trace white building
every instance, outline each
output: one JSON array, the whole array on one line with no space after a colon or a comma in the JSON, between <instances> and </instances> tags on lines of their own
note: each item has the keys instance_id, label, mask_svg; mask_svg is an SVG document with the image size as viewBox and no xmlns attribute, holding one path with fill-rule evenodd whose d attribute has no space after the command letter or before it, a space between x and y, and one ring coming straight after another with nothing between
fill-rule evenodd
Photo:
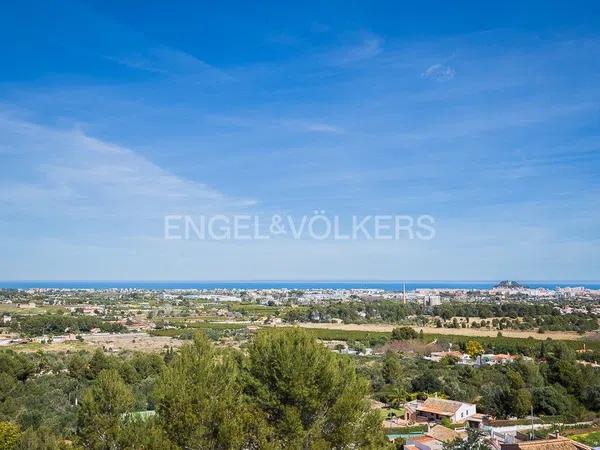
<instances>
[{"instance_id":1,"label":"white building","mask_svg":"<svg viewBox=\"0 0 600 450\"><path fill-rule=\"evenodd\" d=\"M416 400L405 405L405 419L416 422L419 421L433 421L438 422L445 418L449 419L451 423L464 423L474 418L477 414L476 409L476 405L472 404L449 400L434 398L429 398L423 402Z\"/></svg>"}]
</instances>

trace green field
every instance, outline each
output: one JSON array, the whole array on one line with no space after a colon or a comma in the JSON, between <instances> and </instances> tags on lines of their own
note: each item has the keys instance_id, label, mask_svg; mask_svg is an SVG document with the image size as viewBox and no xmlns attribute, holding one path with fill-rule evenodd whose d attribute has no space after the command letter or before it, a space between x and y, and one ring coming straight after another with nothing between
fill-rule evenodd
<instances>
[{"instance_id":1,"label":"green field","mask_svg":"<svg viewBox=\"0 0 600 450\"><path fill-rule=\"evenodd\" d=\"M215 340L221 336L238 331L243 330L247 327L247 324L216 322L193 322L189 323L181 324L182 326L175 328L170 328L158 329L150 331L149 334L153 336L171 337L183 339L191 339L195 333L199 331L204 333Z\"/></svg>"},{"instance_id":2,"label":"green field","mask_svg":"<svg viewBox=\"0 0 600 450\"><path fill-rule=\"evenodd\" d=\"M51 313L66 312L65 308L60 306L46 305L41 306L37 306L33 308L20 308L15 304L0 304L0 315L4 314L2 313L17 315L27 315L36 314Z\"/></svg>"},{"instance_id":3,"label":"green field","mask_svg":"<svg viewBox=\"0 0 600 450\"><path fill-rule=\"evenodd\" d=\"M572 439L589 446L594 447L600 445L600 431L591 432L582 434L568 436Z\"/></svg>"},{"instance_id":4,"label":"green field","mask_svg":"<svg viewBox=\"0 0 600 450\"><path fill-rule=\"evenodd\" d=\"M531 338L499 337L448 335L440 334L424 334L423 339L428 342L436 341L445 344L451 343L456 347L463 348L468 341L478 341L487 349L499 353L523 354L527 356L539 354L549 342L560 342L575 350L581 349L584 343L589 350L600 352L600 341L583 339L579 340L538 340ZM307 332L318 339L325 340L359 341L369 345L374 345L385 342L391 338L391 333L356 330L345 330L310 328L304 328Z\"/></svg>"}]
</instances>

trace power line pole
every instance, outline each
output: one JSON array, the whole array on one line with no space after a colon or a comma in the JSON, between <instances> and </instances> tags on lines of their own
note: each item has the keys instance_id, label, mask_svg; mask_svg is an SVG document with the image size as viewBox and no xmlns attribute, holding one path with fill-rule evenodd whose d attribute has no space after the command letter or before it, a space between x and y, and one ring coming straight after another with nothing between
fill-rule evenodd
<instances>
[{"instance_id":1,"label":"power line pole","mask_svg":"<svg viewBox=\"0 0 600 450\"><path fill-rule=\"evenodd\" d=\"M531 414L530 412L531 421L531 425L530 440L534 440L535 438L534 425L533 406L532 404L531 409Z\"/></svg>"}]
</instances>

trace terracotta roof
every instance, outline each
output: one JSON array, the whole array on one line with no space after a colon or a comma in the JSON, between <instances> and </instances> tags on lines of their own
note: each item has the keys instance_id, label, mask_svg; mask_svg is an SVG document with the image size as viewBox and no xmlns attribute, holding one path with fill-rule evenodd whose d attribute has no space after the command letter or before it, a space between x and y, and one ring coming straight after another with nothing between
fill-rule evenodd
<instances>
[{"instance_id":1,"label":"terracotta roof","mask_svg":"<svg viewBox=\"0 0 600 450\"><path fill-rule=\"evenodd\" d=\"M418 448L421 448L420 445L424 445L433 450L442 450L443 446L443 443L433 438L423 435L425 436L412 437L407 439L407 445L413 445Z\"/></svg>"},{"instance_id":2,"label":"terracotta roof","mask_svg":"<svg viewBox=\"0 0 600 450\"><path fill-rule=\"evenodd\" d=\"M463 403L456 401L439 399L435 398L428 398L427 400L417 407L417 410L427 412L434 413L442 415L454 415L463 404Z\"/></svg>"},{"instance_id":3,"label":"terracotta roof","mask_svg":"<svg viewBox=\"0 0 600 450\"><path fill-rule=\"evenodd\" d=\"M433 442L436 440L435 439L428 436L423 435L421 436L417 436L408 438L407 442L416 443L420 443L424 444Z\"/></svg>"},{"instance_id":4,"label":"terracotta roof","mask_svg":"<svg viewBox=\"0 0 600 450\"><path fill-rule=\"evenodd\" d=\"M501 448L503 450L587 450L592 448L582 444L581 444L567 438L556 438L558 439L541 440L524 442L513 444L503 444Z\"/></svg>"}]
</instances>

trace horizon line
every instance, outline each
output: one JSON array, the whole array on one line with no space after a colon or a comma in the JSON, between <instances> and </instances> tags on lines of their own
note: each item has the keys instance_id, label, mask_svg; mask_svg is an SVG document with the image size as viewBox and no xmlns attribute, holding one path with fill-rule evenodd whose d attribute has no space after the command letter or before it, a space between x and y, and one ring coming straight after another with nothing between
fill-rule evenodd
<instances>
[{"instance_id":1,"label":"horizon line","mask_svg":"<svg viewBox=\"0 0 600 450\"><path fill-rule=\"evenodd\" d=\"M290 282L336 283L347 283L351 282L356 283L398 283L431 282L462 283L466 282L475 283L485 283L503 281L529 282L546 283L558 282L562 283L567 282L575 282L600 283L600 280L584 279L520 279L508 278L486 279L268 279L263 279L1 279L0 283L16 283L33 282L37 283L50 282L54 283L61 282L100 282L104 283L113 282L123 283L121 282L164 283L238 283Z\"/></svg>"}]
</instances>

